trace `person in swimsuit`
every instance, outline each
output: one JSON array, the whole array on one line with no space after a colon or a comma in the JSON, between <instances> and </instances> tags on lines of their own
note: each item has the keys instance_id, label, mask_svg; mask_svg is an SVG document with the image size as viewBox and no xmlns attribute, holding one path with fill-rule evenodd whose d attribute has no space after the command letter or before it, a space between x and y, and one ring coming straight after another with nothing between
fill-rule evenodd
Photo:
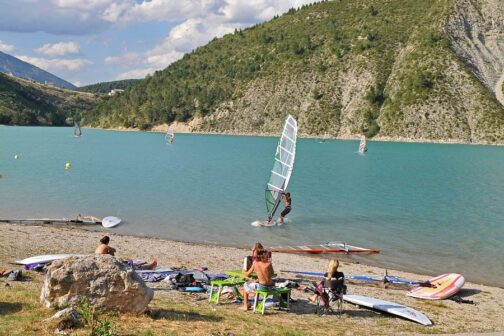
<instances>
[{"instance_id":1,"label":"person in swimsuit","mask_svg":"<svg viewBox=\"0 0 504 336\"><path fill-rule=\"evenodd\" d=\"M254 271L257 276L257 282L256 280L245 282L242 293L243 297L243 305L240 309L247 311L249 308L248 300L250 294L254 293L256 289L270 289L275 287L272 278L274 272L269 252L264 249L257 251L257 260L255 260L249 270L243 273L248 278Z\"/></svg>"},{"instance_id":2,"label":"person in swimsuit","mask_svg":"<svg viewBox=\"0 0 504 336\"><path fill-rule=\"evenodd\" d=\"M97 254L109 254L113 256L115 255L116 250L108 245L110 241L110 240L109 236L104 236L104 237L100 239L100 243L96 249L95 252Z\"/></svg>"},{"instance_id":3,"label":"person in swimsuit","mask_svg":"<svg viewBox=\"0 0 504 336\"><path fill-rule=\"evenodd\" d=\"M281 212L280 216L280 220L281 224L284 224L284 217L291 212L291 196L289 192L286 193L283 193L282 197L282 201L283 201L285 205L285 209Z\"/></svg>"},{"instance_id":4,"label":"person in swimsuit","mask_svg":"<svg viewBox=\"0 0 504 336\"><path fill-rule=\"evenodd\" d=\"M96 249L95 252L97 254L109 254L113 256L115 256L116 249L112 248L113 247L108 246L110 240L109 236L104 236L104 237L100 239L100 243ZM128 260L128 264L129 264L136 269L143 270L152 270L156 268L157 264L157 260L153 258L150 262L139 265L133 265L133 261Z\"/></svg>"}]
</instances>

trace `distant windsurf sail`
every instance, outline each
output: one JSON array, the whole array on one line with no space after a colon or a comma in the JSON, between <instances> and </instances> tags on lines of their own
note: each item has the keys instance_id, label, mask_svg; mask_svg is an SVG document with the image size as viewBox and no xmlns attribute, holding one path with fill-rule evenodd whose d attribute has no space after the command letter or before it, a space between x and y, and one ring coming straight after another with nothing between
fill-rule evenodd
<instances>
[{"instance_id":1,"label":"distant windsurf sail","mask_svg":"<svg viewBox=\"0 0 504 336\"><path fill-rule=\"evenodd\" d=\"M74 128L75 126L74 132L74 136L79 137L83 134L82 133L80 126L78 122L74 122Z\"/></svg>"},{"instance_id":2,"label":"distant windsurf sail","mask_svg":"<svg viewBox=\"0 0 504 336\"><path fill-rule=\"evenodd\" d=\"M363 154L368 151L367 147L367 143L365 135L361 136L359 147L359 153Z\"/></svg>"},{"instance_id":3,"label":"distant windsurf sail","mask_svg":"<svg viewBox=\"0 0 504 336\"><path fill-rule=\"evenodd\" d=\"M281 137L277 146L270 178L267 184L265 196L268 218L269 222L273 217L279 205L283 193L287 188L292 172L295 158L297 133L297 122L290 114L285 121Z\"/></svg>"},{"instance_id":4,"label":"distant windsurf sail","mask_svg":"<svg viewBox=\"0 0 504 336\"><path fill-rule=\"evenodd\" d=\"M173 143L174 141L175 135L173 129L174 128L169 128L166 133L165 135L165 139L167 143Z\"/></svg>"}]
</instances>

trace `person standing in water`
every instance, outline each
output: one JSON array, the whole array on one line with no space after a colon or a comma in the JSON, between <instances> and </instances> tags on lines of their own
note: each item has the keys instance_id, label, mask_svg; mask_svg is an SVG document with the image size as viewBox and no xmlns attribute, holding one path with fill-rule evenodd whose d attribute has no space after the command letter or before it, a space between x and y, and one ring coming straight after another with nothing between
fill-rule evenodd
<instances>
[{"instance_id":1,"label":"person standing in water","mask_svg":"<svg viewBox=\"0 0 504 336\"><path fill-rule=\"evenodd\" d=\"M283 193L282 198L283 203L284 201L285 206L284 210L281 212L280 216L280 220L281 224L284 224L284 217L291 212L291 195L288 191L287 193Z\"/></svg>"}]
</instances>

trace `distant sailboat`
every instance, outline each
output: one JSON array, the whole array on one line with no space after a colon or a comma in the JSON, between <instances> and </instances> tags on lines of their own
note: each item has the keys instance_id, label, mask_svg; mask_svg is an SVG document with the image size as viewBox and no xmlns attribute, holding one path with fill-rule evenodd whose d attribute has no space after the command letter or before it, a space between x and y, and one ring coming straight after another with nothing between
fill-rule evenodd
<instances>
[{"instance_id":1,"label":"distant sailboat","mask_svg":"<svg viewBox=\"0 0 504 336\"><path fill-rule=\"evenodd\" d=\"M367 143L365 135L361 136L359 147L359 153L362 154L366 153L368 149L367 147Z\"/></svg>"},{"instance_id":2,"label":"distant sailboat","mask_svg":"<svg viewBox=\"0 0 504 336\"><path fill-rule=\"evenodd\" d=\"M174 128L169 128L166 133L165 135L165 139L167 143L172 144L174 141L175 135L173 129Z\"/></svg>"},{"instance_id":3,"label":"distant sailboat","mask_svg":"<svg viewBox=\"0 0 504 336\"><path fill-rule=\"evenodd\" d=\"M75 127L74 131L74 135L75 137L79 137L83 134L82 133L79 123L75 121L74 124Z\"/></svg>"}]
</instances>

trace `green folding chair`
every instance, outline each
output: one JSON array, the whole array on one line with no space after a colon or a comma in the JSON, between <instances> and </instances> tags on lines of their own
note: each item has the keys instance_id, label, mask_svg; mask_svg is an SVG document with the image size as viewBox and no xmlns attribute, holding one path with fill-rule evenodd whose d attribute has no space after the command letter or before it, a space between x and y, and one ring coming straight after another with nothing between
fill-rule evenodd
<instances>
[{"instance_id":1,"label":"green folding chair","mask_svg":"<svg viewBox=\"0 0 504 336\"><path fill-rule=\"evenodd\" d=\"M275 288L273 289L256 289L255 292L254 304L253 308L253 312L260 312L263 316L265 309L267 297L271 296L278 299L280 304L279 305L280 309L290 310L290 300L291 288ZM284 301L284 296L286 296L288 300ZM262 296L262 300L258 300L260 296Z\"/></svg>"}]
</instances>

